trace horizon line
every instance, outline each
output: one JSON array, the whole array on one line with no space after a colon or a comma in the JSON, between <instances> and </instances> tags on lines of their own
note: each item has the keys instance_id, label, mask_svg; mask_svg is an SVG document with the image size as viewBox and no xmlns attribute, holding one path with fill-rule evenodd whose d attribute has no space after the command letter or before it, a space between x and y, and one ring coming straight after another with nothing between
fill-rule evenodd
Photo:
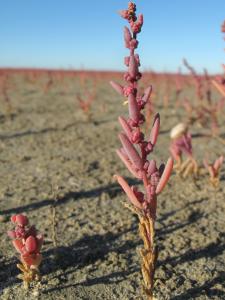
<instances>
[{"instance_id":1,"label":"horizon line","mask_svg":"<svg viewBox=\"0 0 225 300\"><path fill-rule=\"evenodd\" d=\"M63 68L55 67L50 67L52 68L44 67L10 67L0 66L0 71L26 71L26 72L31 71L35 71L56 72L69 72L67 73L74 72L79 72L95 73L99 72L100 73L123 73L127 70L111 69L97 69L89 68L91 69L79 68L67 68L61 67ZM189 71L178 73L180 72L170 71L156 71L150 68L142 71L142 73L146 74L147 73L161 74L174 75L191 75ZM221 69L221 73L217 72L208 72L209 75L214 76L223 74L223 72ZM199 75L204 75L204 72L195 72Z\"/></svg>"}]
</instances>

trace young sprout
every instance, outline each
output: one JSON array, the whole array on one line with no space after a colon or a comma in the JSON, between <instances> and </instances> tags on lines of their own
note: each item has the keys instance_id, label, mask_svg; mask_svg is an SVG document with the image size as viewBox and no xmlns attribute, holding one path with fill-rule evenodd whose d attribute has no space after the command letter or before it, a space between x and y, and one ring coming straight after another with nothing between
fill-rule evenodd
<instances>
[{"instance_id":1,"label":"young sprout","mask_svg":"<svg viewBox=\"0 0 225 300\"><path fill-rule=\"evenodd\" d=\"M170 133L171 140L170 149L172 156L176 162L176 164L174 168L180 176L184 177L185 178L190 174L197 175L198 171L198 166L196 161L193 157L192 144L192 140L191 135L188 131L188 127L187 125L183 123L179 123L179 124L172 128L171 132ZM186 160L183 160L183 153L187 156Z\"/></svg>"},{"instance_id":2,"label":"young sprout","mask_svg":"<svg viewBox=\"0 0 225 300\"><path fill-rule=\"evenodd\" d=\"M79 105L86 117L89 122L91 119L92 114L91 111L91 107L95 99L96 95L95 90L91 92L85 92L87 93L83 96L82 96L79 94L76 96L79 102Z\"/></svg>"},{"instance_id":3,"label":"young sprout","mask_svg":"<svg viewBox=\"0 0 225 300\"><path fill-rule=\"evenodd\" d=\"M42 260L42 256L40 252L43 242L43 236L37 233L35 226L29 226L29 221L27 217L21 213L17 215L13 215L11 218L12 223L15 224L15 229L8 232L8 236L12 239L12 243L14 247L19 254L20 263L16 266L23 272L17 277L23 280L25 288L28 288L30 283L33 281L40 280L39 266Z\"/></svg>"},{"instance_id":4,"label":"young sprout","mask_svg":"<svg viewBox=\"0 0 225 300\"><path fill-rule=\"evenodd\" d=\"M221 156L215 160L215 162L210 164L205 158L203 162L203 163L206 169L207 169L210 176L209 180L213 187L218 187L220 179L219 178L220 170L224 160L224 158L225 157Z\"/></svg>"}]
</instances>

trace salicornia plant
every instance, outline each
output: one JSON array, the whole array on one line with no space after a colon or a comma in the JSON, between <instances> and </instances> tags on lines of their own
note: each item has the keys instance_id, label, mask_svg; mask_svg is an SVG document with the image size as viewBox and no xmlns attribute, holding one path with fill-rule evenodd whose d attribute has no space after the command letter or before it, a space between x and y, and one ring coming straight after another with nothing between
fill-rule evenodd
<instances>
[{"instance_id":1,"label":"salicornia plant","mask_svg":"<svg viewBox=\"0 0 225 300\"><path fill-rule=\"evenodd\" d=\"M29 222L27 216L21 214L17 215L13 215L10 220L16 225L15 230L8 231L8 235L13 239L12 243L14 247L20 255L19 259L21 263L16 266L23 272L17 277L23 280L25 288L29 287L30 282L40 279L39 266L42 260L42 256L40 252L43 242L43 236L37 233L35 226L29 226Z\"/></svg>"},{"instance_id":2,"label":"salicornia plant","mask_svg":"<svg viewBox=\"0 0 225 300\"><path fill-rule=\"evenodd\" d=\"M219 177L220 173L220 170L224 160L224 158L222 155L213 162L215 163L209 163L207 159L204 159L203 163L204 163L205 168L207 169L210 176L209 180L213 187L218 187L220 179Z\"/></svg>"},{"instance_id":3,"label":"salicornia plant","mask_svg":"<svg viewBox=\"0 0 225 300\"><path fill-rule=\"evenodd\" d=\"M174 168L178 174L182 177L186 178L189 174L193 175L197 175L198 171L198 166L196 161L193 156L192 143L192 139L191 135L188 131L188 127L185 123L180 123L173 127L170 134L171 139L170 150L172 156L176 162L176 164ZM183 161L183 154L187 155L187 159Z\"/></svg>"},{"instance_id":4,"label":"salicornia plant","mask_svg":"<svg viewBox=\"0 0 225 300\"><path fill-rule=\"evenodd\" d=\"M222 155L216 159L214 163L209 163L206 157L203 161L203 166L197 163L196 159L194 158L192 146L192 137L188 130L188 126L184 123L180 123L173 127L170 133L171 141L170 147L170 151L172 156L176 162L174 169L177 173L177 174L183 178L185 178L189 175L192 175L194 179L197 179L199 176L207 174L211 175L209 180L213 187L217 188L219 184L220 180L220 170L223 163L224 158ZM186 155L186 160L183 159L183 155Z\"/></svg>"},{"instance_id":5,"label":"salicornia plant","mask_svg":"<svg viewBox=\"0 0 225 300\"><path fill-rule=\"evenodd\" d=\"M141 126L145 121L144 116L141 112L150 98L152 88L149 86L141 96L138 91L138 81L141 77L139 70L140 61L139 56L135 54L135 50L138 46L137 35L141 30L143 23L143 15L136 16L136 4L129 2L127 10L120 11L120 15L129 22L130 28L124 27L124 35L125 45L130 51L129 57L125 57L125 64L129 70L123 75L126 82L126 86L111 82L112 87L123 96L127 97L129 112L129 117L127 118L120 116L119 119L123 132L118 135L123 147L116 152L131 173L135 177L143 182L143 190L139 191L135 186L130 187L124 178L116 174L115 177L127 195L132 205L131 210L138 215L140 223L139 222L140 235L144 242L144 246L140 252L142 260L142 270L145 293L149 299L153 299L153 294L154 276L158 254L158 250L154 240L155 232L155 228L157 201L157 197L163 190L171 174L173 167L173 159L170 157L165 167L162 163L158 169L155 159L149 160L148 156L153 150L157 140L160 124L160 115L156 114L149 137L146 139L142 131Z\"/></svg>"}]
</instances>

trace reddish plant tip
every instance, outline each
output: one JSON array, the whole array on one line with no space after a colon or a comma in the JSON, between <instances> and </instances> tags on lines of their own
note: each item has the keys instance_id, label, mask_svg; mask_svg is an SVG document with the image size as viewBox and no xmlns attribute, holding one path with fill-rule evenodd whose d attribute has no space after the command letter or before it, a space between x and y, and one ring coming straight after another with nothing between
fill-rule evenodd
<instances>
[{"instance_id":1,"label":"reddish plant tip","mask_svg":"<svg viewBox=\"0 0 225 300\"><path fill-rule=\"evenodd\" d=\"M37 243L36 240L33 236L30 236L26 239L25 243L25 247L27 251L27 252L31 253L36 251L37 247Z\"/></svg>"},{"instance_id":2,"label":"reddish plant tip","mask_svg":"<svg viewBox=\"0 0 225 300\"><path fill-rule=\"evenodd\" d=\"M21 239L14 239L12 242L13 245L17 252L20 252L18 253L22 254L24 245Z\"/></svg>"},{"instance_id":3,"label":"reddish plant tip","mask_svg":"<svg viewBox=\"0 0 225 300\"><path fill-rule=\"evenodd\" d=\"M16 215L12 215L14 216L11 216L11 222L14 223L16 222Z\"/></svg>"},{"instance_id":4,"label":"reddish plant tip","mask_svg":"<svg viewBox=\"0 0 225 300\"><path fill-rule=\"evenodd\" d=\"M132 204L136 207L140 209L142 209L142 205L138 200L134 192L128 184L124 178L118 175L114 175L114 177L118 182L121 186L126 194L127 194L128 198Z\"/></svg>"},{"instance_id":5,"label":"reddish plant tip","mask_svg":"<svg viewBox=\"0 0 225 300\"><path fill-rule=\"evenodd\" d=\"M25 215L19 214L11 216L11 220L15 225L15 230L8 231L8 236L12 239L12 243L17 252L20 254L20 261L22 265L24 269L20 268L23 273L23 278L24 282L27 282L26 277L35 270L38 272L38 267L42 260L42 256L40 252L43 242L43 236L40 234L38 234L34 225L30 226L27 224L29 223L28 219ZM27 281L34 280L32 278Z\"/></svg>"},{"instance_id":6,"label":"reddish plant tip","mask_svg":"<svg viewBox=\"0 0 225 300\"><path fill-rule=\"evenodd\" d=\"M159 135L160 123L160 115L157 113L155 117L153 125L150 136L150 141L152 145L155 145L157 141L158 133Z\"/></svg>"},{"instance_id":7,"label":"reddish plant tip","mask_svg":"<svg viewBox=\"0 0 225 300\"><path fill-rule=\"evenodd\" d=\"M163 173L157 186L156 190L156 194L157 194L161 193L169 179L173 169L173 164L174 162L172 158L169 158L166 165Z\"/></svg>"},{"instance_id":8,"label":"reddish plant tip","mask_svg":"<svg viewBox=\"0 0 225 300\"><path fill-rule=\"evenodd\" d=\"M115 89L113 90L115 90L121 95L123 95L123 87L119 84L113 81L110 81L111 86Z\"/></svg>"},{"instance_id":9,"label":"reddish plant tip","mask_svg":"<svg viewBox=\"0 0 225 300\"><path fill-rule=\"evenodd\" d=\"M225 19L221 27L221 32L224 33L225 33Z\"/></svg>"},{"instance_id":10,"label":"reddish plant tip","mask_svg":"<svg viewBox=\"0 0 225 300\"><path fill-rule=\"evenodd\" d=\"M132 161L135 166L138 170L142 170L143 166L143 162L139 154L136 149L130 141L125 134L121 133L120 135L119 133L119 137L124 149L125 149L126 153L131 161Z\"/></svg>"},{"instance_id":11,"label":"reddish plant tip","mask_svg":"<svg viewBox=\"0 0 225 300\"><path fill-rule=\"evenodd\" d=\"M15 219L17 224L21 226L26 226L28 223L28 219L25 215L19 214L18 216L17 214Z\"/></svg>"}]
</instances>

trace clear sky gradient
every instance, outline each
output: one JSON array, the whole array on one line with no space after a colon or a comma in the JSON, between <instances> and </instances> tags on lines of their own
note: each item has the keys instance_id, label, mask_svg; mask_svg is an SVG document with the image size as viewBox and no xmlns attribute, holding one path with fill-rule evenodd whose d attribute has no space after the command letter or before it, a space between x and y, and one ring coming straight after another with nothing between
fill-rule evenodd
<instances>
[{"instance_id":1,"label":"clear sky gradient","mask_svg":"<svg viewBox=\"0 0 225 300\"><path fill-rule=\"evenodd\" d=\"M127 0L28 0L0 0L0 67L35 67L58 68L79 68L105 70L124 70L123 57L128 53L124 46L122 31L126 22L116 13L120 9L125 9L127 5ZM212 73L221 72L221 63L225 61L225 44L220 29L222 23L225 18L225 0L136 0L138 12L144 14L144 27L138 38L140 42L138 52L141 58L142 68L158 71L177 71L178 67L182 65L182 59L184 56L195 69L200 71L205 67Z\"/></svg>"}]
</instances>

